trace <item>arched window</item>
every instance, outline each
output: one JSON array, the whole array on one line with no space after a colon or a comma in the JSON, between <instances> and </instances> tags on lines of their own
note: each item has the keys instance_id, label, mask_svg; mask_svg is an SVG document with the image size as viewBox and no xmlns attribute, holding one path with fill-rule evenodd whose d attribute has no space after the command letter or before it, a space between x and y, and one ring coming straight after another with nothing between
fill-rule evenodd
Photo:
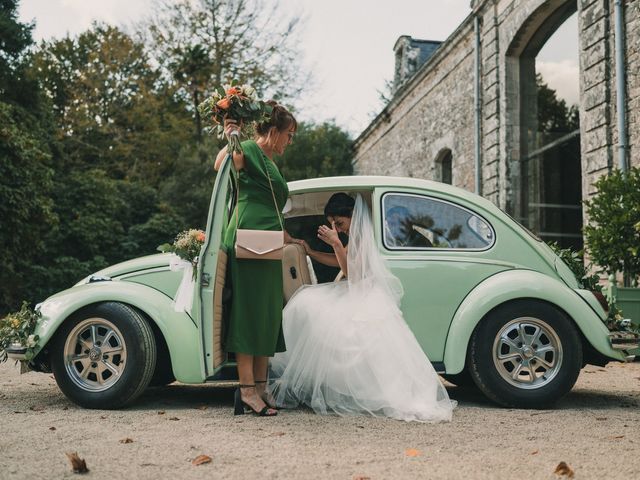
<instances>
[{"instance_id":1,"label":"arched window","mask_svg":"<svg viewBox=\"0 0 640 480\"><path fill-rule=\"evenodd\" d=\"M452 184L452 153L450 149L444 149L439 152L436 158L435 167L436 165L436 171L435 180L448 184Z\"/></svg>"}]
</instances>

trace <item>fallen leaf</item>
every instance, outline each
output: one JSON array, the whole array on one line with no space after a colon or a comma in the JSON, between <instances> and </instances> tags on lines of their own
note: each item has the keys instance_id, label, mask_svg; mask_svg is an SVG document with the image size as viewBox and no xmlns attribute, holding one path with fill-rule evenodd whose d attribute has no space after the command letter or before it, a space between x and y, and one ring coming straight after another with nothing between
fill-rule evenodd
<instances>
[{"instance_id":1,"label":"fallen leaf","mask_svg":"<svg viewBox=\"0 0 640 480\"><path fill-rule=\"evenodd\" d=\"M195 407L199 410L207 410L208 408L208 406L206 405L201 405L197 407Z\"/></svg>"},{"instance_id":2,"label":"fallen leaf","mask_svg":"<svg viewBox=\"0 0 640 480\"><path fill-rule=\"evenodd\" d=\"M270 437L277 436L284 436L285 434L285 432L274 432L270 434L267 436L272 436Z\"/></svg>"},{"instance_id":3,"label":"fallen leaf","mask_svg":"<svg viewBox=\"0 0 640 480\"><path fill-rule=\"evenodd\" d=\"M22 414L27 412L21 411L15 411L12 413L17 414Z\"/></svg>"},{"instance_id":4,"label":"fallen leaf","mask_svg":"<svg viewBox=\"0 0 640 480\"><path fill-rule=\"evenodd\" d=\"M210 457L206 455L200 455L192 461L192 465L196 466L209 463L212 461L211 457Z\"/></svg>"},{"instance_id":5,"label":"fallen leaf","mask_svg":"<svg viewBox=\"0 0 640 480\"><path fill-rule=\"evenodd\" d=\"M370 480L370 477L366 476L363 476L357 475L353 477L353 480Z\"/></svg>"},{"instance_id":6,"label":"fallen leaf","mask_svg":"<svg viewBox=\"0 0 640 480\"><path fill-rule=\"evenodd\" d=\"M103 415L99 417L101 418L99 419L106 419L107 417Z\"/></svg>"},{"instance_id":7,"label":"fallen leaf","mask_svg":"<svg viewBox=\"0 0 640 480\"><path fill-rule=\"evenodd\" d=\"M157 414L159 415L163 415L167 412L163 411L158 411Z\"/></svg>"},{"instance_id":8,"label":"fallen leaf","mask_svg":"<svg viewBox=\"0 0 640 480\"><path fill-rule=\"evenodd\" d=\"M34 405L29 407L29 409L32 411L43 411L45 408L41 406L38 406Z\"/></svg>"},{"instance_id":9,"label":"fallen leaf","mask_svg":"<svg viewBox=\"0 0 640 480\"><path fill-rule=\"evenodd\" d=\"M417 457L421 455L421 453L419 450L410 448L405 450L405 455L409 457Z\"/></svg>"},{"instance_id":10,"label":"fallen leaf","mask_svg":"<svg viewBox=\"0 0 640 480\"><path fill-rule=\"evenodd\" d=\"M366 427L360 425L356 425L356 428L363 429Z\"/></svg>"},{"instance_id":11,"label":"fallen leaf","mask_svg":"<svg viewBox=\"0 0 640 480\"><path fill-rule=\"evenodd\" d=\"M554 472L557 475L566 476L569 478L573 478L574 476L574 471L565 463L567 462L561 461L557 466Z\"/></svg>"},{"instance_id":12,"label":"fallen leaf","mask_svg":"<svg viewBox=\"0 0 640 480\"><path fill-rule=\"evenodd\" d=\"M596 417L595 419L598 421L603 421L607 420L607 417Z\"/></svg>"},{"instance_id":13,"label":"fallen leaf","mask_svg":"<svg viewBox=\"0 0 640 480\"><path fill-rule=\"evenodd\" d=\"M48 429L51 431L55 431L56 429L56 427L53 427L53 426Z\"/></svg>"},{"instance_id":14,"label":"fallen leaf","mask_svg":"<svg viewBox=\"0 0 640 480\"><path fill-rule=\"evenodd\" d=\"M620 439L625 437L625 435L619 435L617 436L613 436L607 437L610 439Z\"/></svg>"},{"instance_id":15,"label":"fallen leaf","mask_svg":"<svg viewBox=\"0 0 640 480\"><path fill-rule=\"evenodd\" d=\"M539 449L537 449L535 450L530 453L531 455L535 455L539 453Z\"/></svg>"},{"instance_id":16,"label":"fallen leaf","mask_svg":"<svg viewBox=\"0 0 640 480\"><path fill-rule=\"evenodd\" d=\"M181 420L177 417L172 417L168 419L171 421L177 421Z\"/></svg>"},{"instance_id":17,"label":"fallen leaf","mask_svg":"<svg viewBox=\"0 0 640 480\"><path fill-rule=\"evenodd\" d=\"M119 440L119 443L126 444L133 443L133 441L132 439L127 437L128 438L126 438Z\"/></svg>"},{"instance_id":18,"label":"fallen leaf","mask_svg":"<svg viewBox=\"0 0 640 480\"><path fill-rule=\"evenodd\" d=\"M85 460L80 458L76 452L66 452L66 455L70 462L74 473L80 473L80 474L89 472L89 469L87 468Z\"/></svg>"}]
</instances>

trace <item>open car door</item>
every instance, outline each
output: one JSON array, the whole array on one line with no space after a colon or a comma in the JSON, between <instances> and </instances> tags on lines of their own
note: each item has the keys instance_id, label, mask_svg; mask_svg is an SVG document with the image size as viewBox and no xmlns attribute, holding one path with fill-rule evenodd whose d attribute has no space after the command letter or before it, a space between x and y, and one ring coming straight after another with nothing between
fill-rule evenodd
<instances>
[{"instance_id":1,"label":"open car door","mask_svg":"<svg viewBox=\"0 0 640 480\"><path fill-rule=\"evenodd\" d=\"M222 306L226 275L227 261L227 255L223 244L223 240L227 225L236 203L236 193L233 183L233 167L231 157L227 156L223 162L216 178L211 198L206 230L206 243L203 249L198 262L198 275L196 279L201 288L196 290L196 298L194 298L194 310L199 309L200 315L199 326L201 330L203 346L206 378L210 378L216 374L226 362L227 356L222 348L223 332L223 312Z\"/></svg>"}]
</instances>

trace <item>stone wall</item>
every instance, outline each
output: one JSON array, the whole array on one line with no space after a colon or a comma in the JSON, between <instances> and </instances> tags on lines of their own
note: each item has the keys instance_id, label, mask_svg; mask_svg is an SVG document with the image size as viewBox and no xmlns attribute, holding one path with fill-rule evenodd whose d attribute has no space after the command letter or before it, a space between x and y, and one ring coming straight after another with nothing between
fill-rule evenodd
<instances>
[{"instance_id":1,"label":"stone wall","mask_svg":"<svg viewBox=\"0 0 640 480\"><path fill-rule=\"evenodd\" d=\"M481 193L505 210L517 213L519 207L521 159L526 152L526 139L521 138L536 107L525 95L533 90L524 84L534 71L537 50L564 20L577 10L579 14L581 151L583 199L594 193L592 183L601 175L618 165L614 28L614 0L472 0L472 13L403 87L356 141L355 173L412 176L439 180L436 160L443 149L450 149L453 157L453 185L474 191L474 15L480 17L481 61ZM631 165L640 166L640 0L625 0L625 54L629 158Z\"/></svg>"},{"instance_id":2,"label":"stone wall","mask_svg":"<svg viewBox=\"0 0 640 480\"><path fill-rule=\"evenodd\" d=\"M474 189L474 132L473 125L474 103L473 82L474 68L473 45L473 22L469 17L434 54L412 80L404 84L386 107L358 139L355 163L356 172L362 174L409 176L424 178L434 178L436 170L436 160L442 151L449 148L452 153L452 176L453 184L470 190Z\"/></svg>"}]
</instances>

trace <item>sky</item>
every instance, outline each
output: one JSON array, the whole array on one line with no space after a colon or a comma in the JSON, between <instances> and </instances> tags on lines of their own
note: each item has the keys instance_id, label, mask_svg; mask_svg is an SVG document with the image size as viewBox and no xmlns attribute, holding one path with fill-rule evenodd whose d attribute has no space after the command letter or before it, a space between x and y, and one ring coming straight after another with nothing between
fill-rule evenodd
<instances>
[{"instance_id":1,"label":"sky","mask_svg":"<svg viewBox=\"0 0 640 480\"><path fill-rule=\"evenodd\" d=\"M400 35L409 35L415 38L444 41L470 13L470 0L396 0L389 2L366 0L265 0L280 1L285 10L302 15L304 19L300 37L303 56L300 60L303 67L312 72L313 82L304 95L304 101L298 106L298 117L302 120L324 121L332 120L355 136L362 132L382 107L378 93L384 89L385 82L393 77L394 61L393 46ZM36 21L34 36L36 40L60 38L67 34L75 35L90 27L92 20L98 20L125 28L151 14L152 0L21 0L19 12L20 20L24 22ZM537 67L549 85L571 104L576 103L578 94L577 23L574 15L556 33L545 46L537 58Z\"/></svg>"}]
</instances>

